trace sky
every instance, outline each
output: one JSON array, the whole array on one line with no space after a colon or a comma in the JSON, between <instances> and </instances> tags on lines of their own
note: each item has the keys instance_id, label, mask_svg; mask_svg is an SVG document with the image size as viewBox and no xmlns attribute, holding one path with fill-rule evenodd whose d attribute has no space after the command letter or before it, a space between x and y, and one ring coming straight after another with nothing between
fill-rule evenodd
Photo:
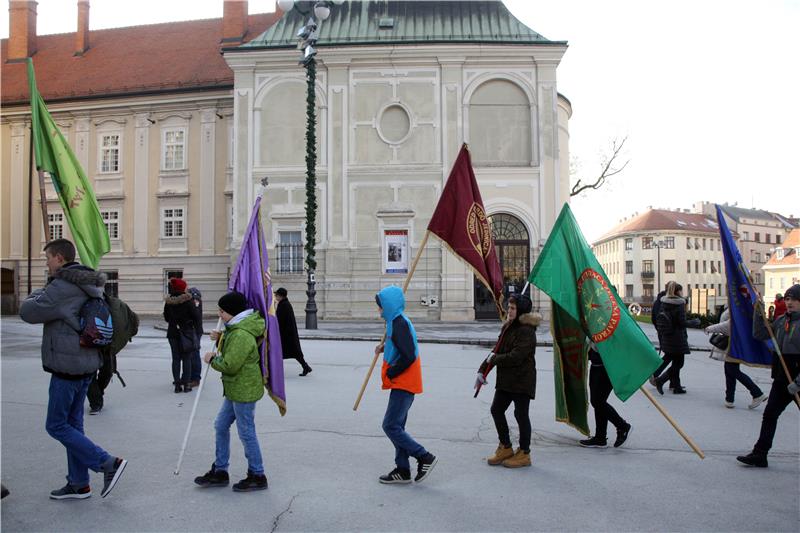
<instances>
[{"instance_id":1,"label":"sky","mask_svg":"<svg viewBox=\"0 0 800 533\"><path fill-rule=\"evenodd\" d=\"M574 109L570 124L570 154L576 176L588 182L597 177L614 142L627 138L620 162L630 161L625 169L602 188L573 198L571 206L588 240L595 240L625 218L652 208L690 208L698 201L724 202L800 216L800 72L800 0L548 0L504 0L511 12L530 28L549 39L567 41L569 46L557 71L559 92L569 99ZM222 17L222 0L91 0L90 30L179 20ZM39 34L74 32L77 26L77 0L39 0L37 26ZM249 0L250 13L273 11L274 0ZM0 36L8 37L8 11L0 8Z\"/></svg>"}]
</instances>

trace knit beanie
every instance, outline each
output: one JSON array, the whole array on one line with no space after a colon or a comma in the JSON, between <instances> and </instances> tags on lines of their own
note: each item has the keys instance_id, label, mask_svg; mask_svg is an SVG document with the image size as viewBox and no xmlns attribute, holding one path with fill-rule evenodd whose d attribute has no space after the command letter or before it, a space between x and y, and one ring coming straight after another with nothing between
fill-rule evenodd
<instances>
[{"instance_id":1,"label":"knit beanie","mask_svg":"<svg viewBox=\"0 0 800 533\"><path fill-rule=\"evenodd\" d=\"M179 278L169 278L169 287L170 293L175 294L181 294L185 292L187 288L187 283L183 279Z\"/></svg>"},{"instance_id":2,"label":"knit beanie","mask_svg":"<svg viewBox=\"0 0 800 533\"><path fill-rule=\"evenodd\" d=\"M223 311L233 316L235 316L244 311L248 308L246 297L242 294L235 291L231 291L220 298L218 302L218 307Z\"/></svg>"},{"instance_id":3,"label":"knit beanie","mask_svg":"<svg viewBox=\"0 0 800 533\"><path fill-rule=\"evenodd\" d=\"M532 302L530 298L526 295L521 293L513 293L508 299L516 303L517 311L517 316L531 312L532 308Z\"/></svg>"},{"instance_id":4,"label":"knit beanie","mask_svg":"<svg viewBox=\"0 0 800 533\"><path fill-rule=\"evenodd\" d=\"M800 301L800 284L795 284L787 289L784 294L784 298L790 298L795 300Z\"/></svg>"}]
</instances>

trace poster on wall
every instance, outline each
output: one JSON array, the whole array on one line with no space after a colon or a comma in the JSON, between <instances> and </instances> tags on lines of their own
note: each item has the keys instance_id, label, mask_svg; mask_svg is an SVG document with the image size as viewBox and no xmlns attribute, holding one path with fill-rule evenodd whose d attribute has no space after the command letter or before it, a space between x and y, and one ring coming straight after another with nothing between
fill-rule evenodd
<instances>
[{"instance_id":1,"label":"poster on wall","mask_svg":"<svg viewBox=\"0 0 800 533\"><path fill-rule=\"evenodd\" d=\"M408 257L409 253L408 244L408 230L384 230L384 272L388 274L406 274L408 271Z\"/></svg>"}]
</instances>

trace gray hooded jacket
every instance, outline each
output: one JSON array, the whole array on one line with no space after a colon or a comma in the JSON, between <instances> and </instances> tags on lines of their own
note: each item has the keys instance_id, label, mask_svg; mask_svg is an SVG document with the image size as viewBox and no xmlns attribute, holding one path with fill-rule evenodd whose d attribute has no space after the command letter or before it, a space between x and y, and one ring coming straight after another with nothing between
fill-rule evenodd
<instances>
[{"instance_id":1,"label":"gray hooded jacket","mask_svg":"<svg viewBox=\"0 0 800 533\"><path fill-rule=\"evenodd\" d=\"M44 323L41 351L43 370L68 379L75 379L91 375L103 364L98 349L81 347L79 341L79 333L80 329L79 316L80 309L89 297L102 297L106 275L76 263L69 263L58 270L45 288L35 290L23 302L20 308L20 318L29 323Z\"/></svg>"}]
</instances>

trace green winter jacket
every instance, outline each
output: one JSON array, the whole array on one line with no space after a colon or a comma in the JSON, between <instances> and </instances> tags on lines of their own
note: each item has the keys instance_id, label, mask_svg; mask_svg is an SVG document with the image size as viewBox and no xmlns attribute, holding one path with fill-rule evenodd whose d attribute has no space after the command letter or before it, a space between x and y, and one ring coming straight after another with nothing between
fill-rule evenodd
<instances>
[{"instance_id":1,"label":"green winter jacket","mask_svg":"<svg viewBox=\"0 0 800 533\"><path fill-rule=\"evenodd\" d=\"M256 402L264 396L264 389L259 362L260 358L257 339L264 336L265 330L265 321L258 312L254 312L236 323L227 325L223 336L219 354L211 360L211 367L220 372L223 385L224 396L232 401L243 403Z\"/></svg>"}]
</instances>

